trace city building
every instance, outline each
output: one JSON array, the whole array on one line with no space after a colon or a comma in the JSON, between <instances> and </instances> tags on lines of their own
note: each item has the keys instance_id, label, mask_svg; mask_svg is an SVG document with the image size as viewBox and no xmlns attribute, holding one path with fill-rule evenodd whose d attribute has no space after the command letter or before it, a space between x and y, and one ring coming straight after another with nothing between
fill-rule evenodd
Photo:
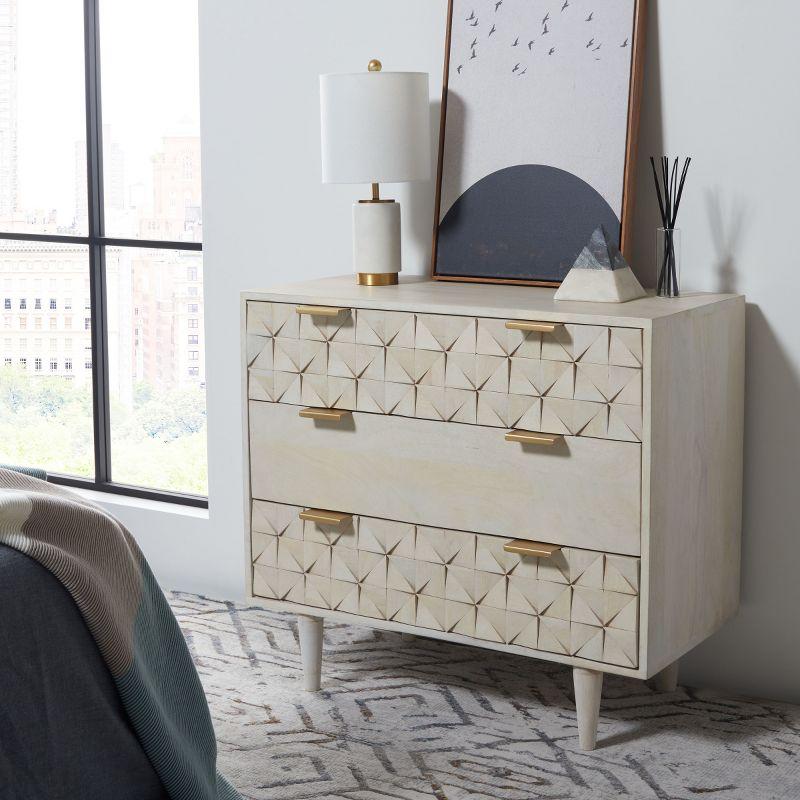
<instances>
[{"instance_id":1,"label":"city building","mask_svg":"<svg viewBox=\"0 0 800 800\"><path fill-rule=\"evenodd\" d=\"M54 377L74 381L92 383L92 367L90 286L87 248L83 246L7 240L0 246L0 301L2 308L0 319L0 358L4 367L14 368L31 377ZM111 361L111 389L121 401L130 404L132 395L131 335L125 322L124 308L130 307L130 265L126 264L120 248L108 248L106 260L109 350L115 354Z\"/></svg>"},{"instance_id":2,"label":"city building","mask_svg":"<svg viewBox=\"0 0 800 800\"><path fill-rule=\"evenodd\" d=\"M0 218L10 220L17 210L18 191L17 148L17 97L18 89L17 66L17 0L6 0L0 4Z\"/></svg>"},{"instance_id":3,"label":"city building","mask_svg":"<svg viewBox=\"0 0 800 800\"><path fill-rule=\"evenodd\" d=\"M136 378L160 390L193 384L205 385L204 330L204 310L202 298L202 259L199 253L188 251L156 251L142 250L134 253L132 267L133 285L134 361Z\"/></svg>"}]
</instances>

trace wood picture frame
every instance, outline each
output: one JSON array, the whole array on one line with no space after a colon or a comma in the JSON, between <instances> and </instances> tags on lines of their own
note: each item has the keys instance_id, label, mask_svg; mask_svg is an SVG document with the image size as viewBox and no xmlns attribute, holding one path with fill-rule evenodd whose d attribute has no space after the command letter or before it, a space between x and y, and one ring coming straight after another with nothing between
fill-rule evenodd
<instances>
[{"instance_id":1,"label":"wood picture frame","mask_svg":"<svg viewBox=\"0 0 800 800\"><path fill-rule=\"evenodd\" d=\"M646 0L611 0L602 5L591 0L495 0L449 0L434 218L431 275L434 280L545 286L558 286L596 227L603 224L627 258L631 257L636 171L645 43ZM556 34L567 13L582 13L587 37L593 41L591 22L609 13L610 8L624 23L630 10L630 34L626 37L627 45L612 40L583 48L593 60L586 58L575 42L581 26L572 21L571 53L583 59L576 70L601 64L604 53L617 60L610 67L618 93L616 100L620 112L602 121L607 129L613 130L613 158L595 160L598 174L611 170L606 184L613 187L611 200L593 185L590 176L574 174L555 163L534 163L538 154L532 145L527 158L526 143L516 142L517 160L492 172L478 173L475 181L453 188L448 168L452 168L448 148L471 137L466 121L474 111L462 96L452 91L454 74L459 80L470 62L479 58L477 43L486 50L492 34L499 37L490 43L502 42L502 47L523 47L533 63L528 68L534 77L540 67L545 77L556 74L559 81L569 70L556 71ZM555 228L524 233L531 218L522 211L516 220L513 211L499 224L507 229L492 231L491 210L500 209L509 198L518 196L543 205L541 197L558 197L561 203L537 217L540 227L547 226L547 215L570 221L571 231L559 224L558 237L548 240ZM503 28L496 27L504 9L520 15L542 12L544 18L538 35L529 34L520 41L519 26L506 28L505 41L501 39ZM465 24L475 31L469 59L455 58L456 33L464 50L464 31L453 26ZM499 51L515 81L526 80L519 63L511 70L514 60ZM495 95L484 86L467 92L467 101L480 104L480 91L495 100ZM552 186L553 195L535 191L534 186ZM595 145L590 133L585 133L586 152ZM572 152L570 158L587 163L592 160ZM581 213L570 214L573 195ZM619 59L619 53L629 47L629 61ZM544 123L558 125L558 112ZM492 23L496 33L488 34L483 26ZM576 107L573 103L564 117L574 116ZM533 53L541 38L547 47ZM586 98L589 104L598 102L596 93ZM480 183L481 187L471 200L466 198ZM557 126L549 141L559 141ZM502 234L510 234L512 245L506 243ZM518 90L502 84L505 92ZM545 263L547 268L539 271L538 263ZM524 131L515 133L518 139L525 136ZM453 134L454 125L464 124ZM473 149L478 142L466 142ZM629 64L624 72L619 64ZM447 221L449 214L458 222ZM626 91L625 108L621 103ZM509 33L518 39L514 44Z\"/></svg>"}]
</instances>

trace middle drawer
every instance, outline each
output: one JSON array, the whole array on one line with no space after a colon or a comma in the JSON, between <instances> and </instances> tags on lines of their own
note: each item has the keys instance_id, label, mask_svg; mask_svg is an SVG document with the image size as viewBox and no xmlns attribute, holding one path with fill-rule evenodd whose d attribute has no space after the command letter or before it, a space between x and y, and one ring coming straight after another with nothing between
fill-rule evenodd
<instances>
[{"instance_id":1,"label":"middle drawer","mask_svg":"<svg viewBox=\"0 0 800 800\"><path fill-rule=\"evenodd\" d=\"M567 438L554 447L540 448L505 441L505 431L477 426L449 426L430 421L355 413L347 425L331 426L300 418L296 406L250 401L250 447L252 494L255 498L363 514L450 529L465 530L630 555L640 554L641 449L639 444L587 438Z\"/></svg>"}]
</instances>

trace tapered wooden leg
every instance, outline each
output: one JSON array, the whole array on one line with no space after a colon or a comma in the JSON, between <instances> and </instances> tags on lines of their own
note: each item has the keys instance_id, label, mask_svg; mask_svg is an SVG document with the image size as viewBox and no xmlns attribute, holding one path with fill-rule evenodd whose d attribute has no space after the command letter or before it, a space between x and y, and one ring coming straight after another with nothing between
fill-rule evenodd
<instances>
[{"instance_id":1,"label":"tapered wooden leg","mask_svg":"<svg viewBox=\"0 0 800 800\"><path fill-rule=\"evenodd\" d=\"M314 692L319 691L321 682L322 651L323 641L323 619L318 617L298 616L298 624L301 655L303 666L305 687L306 691Z\"/></svg>"},{"instance_id":2,"label":"tapered wooden leg","mask_svg":"<svg viewBox=\"0 0 800 800\"><path fill-rule=\"evenodd\" d=\"M655 675L649 680L649 684L655 691L668 693L677 690L679 670L679 660L677 660Z\"/></svg>"},{"instance_id":3,"label":"tapered wooden leg","mask_svg":"<svg viewBox=\"0 0 800 800\"><path fill-rule=\"evenodd\" d=\"M574 667L573 675L580 747L584 750L589 751L595 749L602 690L603 672Z\"/></svg>"}]
</instances>

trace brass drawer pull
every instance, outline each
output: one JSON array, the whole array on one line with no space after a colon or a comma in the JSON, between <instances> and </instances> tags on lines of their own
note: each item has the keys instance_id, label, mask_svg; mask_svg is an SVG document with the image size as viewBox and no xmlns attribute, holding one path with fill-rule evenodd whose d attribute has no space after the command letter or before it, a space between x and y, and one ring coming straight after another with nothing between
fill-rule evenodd
<instances>
[{"instance_id":1,"label":"brass drawer pull","mask_svg":"<svg viewBox=\"0 0 800 800\"><path fill-rule=\"evenodd\" d=\"M560 323L527 322L521 321L507 321L505 327L510 330L517 330L525 332L552 333L560 326Z\"/></svg>"},{"instance_id":2,"label":"brass drawer pull","mask_svg":"<svg viewBox=\"0 0 800 800\"><path fill-rule=\"evenodd\" d=\"M553 446L562 441L564 437L560 435L555 435L518 430L513 430L505 434L506 441L532 445L549 446Z\"/></svg>"},{"instance_id":3,"label":"brass drawer pull","mask_svg":"<svg viewBox=\"0 0 800 800\"><path fill-rule=\"evenodd\" d=\"M550 558L561 550L560 546L524 540L515 540L504 545L504 551L524 556L530 556L544 558Z\"/></svg>"},{"instance_id":4,"label":"brass drawer pull","mask_svg":"<svg viewBox=\"0 0 800 800\"><path fill-rule=\"evenodd\" d=\"M300 315L306 315L322 317L333 317L350 310L344 308L325 306L318 306L298 305L296 308L296 313Z\"/></svg>"},{"instance_id":5,"label":"brass drawer pull","mask_svg":"<svg viewBox=\"0 0 800 800\"><path fill-rule=\"evenodd\" d=\"M315 509L307 509L299 513L299 519L321 524L339 527L351 521L353 515L331 511Z\"/></svg>"},{"instance_id":6,"label":"brass drawer pull","mask_svg":"<svg viewBox=\"0 0 800 800\"><path fill-rule=\"evenodd\" d=\"M340 422L352 416L352 412L348 410L317 408L304 408L299 412L299 416L303 418L321 421L327 421Z\"/></svg>"}]
</instances>

